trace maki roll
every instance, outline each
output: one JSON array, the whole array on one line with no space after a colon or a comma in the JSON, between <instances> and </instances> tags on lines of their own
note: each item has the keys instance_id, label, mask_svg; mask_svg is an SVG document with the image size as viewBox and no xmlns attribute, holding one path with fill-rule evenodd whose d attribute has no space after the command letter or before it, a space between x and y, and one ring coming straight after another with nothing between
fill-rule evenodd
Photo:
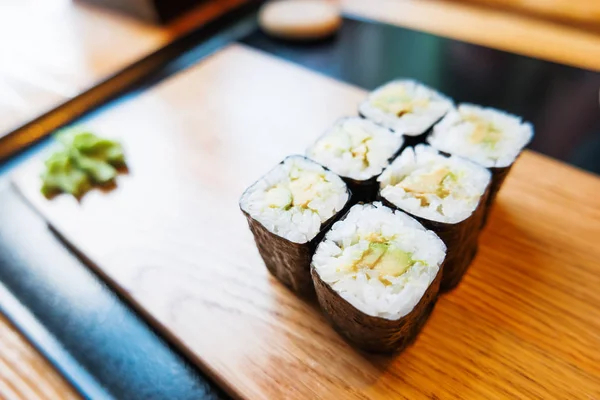
<instances>
[{"instance_id":1,"label":"maki roll","mask_svg":"<svg viewBox=\"0 0 600 400\"><path fill-rule=\"evenodd\" d=\"M310 275L310 261L322 233L341 213L349 202L350 194L346 185L340 177L302 156L289 156L244 192L240 200L240 207L247 219L260 254L270 272L284 284L299 294L308 295L314 291Z\"/></svg>"},{"instance_id":2,"label":"maki roll","mask_svg":"<svg viewBox=\"0 0 600 400\"><path fill-rule=\"evenodd\" d=\"M359 113L366 118L405 136L405 145L410 146L424 142L430 128L446 114L453 106L451 99L432 89L420 83L410 80L394 80L374 90L359 106Z\"/></svg>"},{"instance_id":3,"label":"maki roll","mask_svg":"<svg viewBox=\"0 0 600 400\"><path fill-rule=\"evenodd\" d=\"M432 232L427 230L414 219L399 211L394 211L378 202L370 204L358 204L353 206L345 217L334 224L318 247L312 260L311 271L319 303L327 318L336 330L349 341L361 349L376 352L391 352L401 350L413 341L427 320L436 302L446 248L443 242Z\"/></svg>"},{"instance_id":4,"label":"maki roll","mask_svg":"<svg viewBox=\"0 0 600 400\"><path fill-rule=\"evenodd\" d=\"M432 135L427 139L430 145L443 152L464 157L489 169L492 174L492 179L487 209L484 218L484 225L497 194L516 159L533 137L533 127L530 123L524 122L521 118L493 108L486 108L469 104L461 104L457 109L449 112L447 116L434 127Z\"/></svg>"},{"instance_id":5,"label":"maki roll","mask_svg":"<svg viewBox=\"0 0 600 400\"><path fill-rule=\"evenodd\" d=\"M339 120L306 151L308 157L321 164L342 177L351 190L354 204L359 201L369 202L375 199L378 189L378 183L376 179L388 165L390 160L398 154L403 144L403 138L389 130L378 125L371 121L356 117L350 117Z\"/></svg>"},{"instance_id":6,"label":"maki roll","mask_svg":"<svg viewBox=\"0 0 600 400\"><path fill-rule=\"evenodd\" d=\"M453 156L447 157L440 154L434 149L425 145L419 145L414 148L408 148L379 176L380 188L379 196L385 204L399 209L414 217L428 229L432 230L443 240L447 247L447 254L441 284L441 290L445 291L457 286L477 252L480 228L485 210L487 191L491 176L490 172L484 168L463 158Z\"/></svg>"}]
</instances>

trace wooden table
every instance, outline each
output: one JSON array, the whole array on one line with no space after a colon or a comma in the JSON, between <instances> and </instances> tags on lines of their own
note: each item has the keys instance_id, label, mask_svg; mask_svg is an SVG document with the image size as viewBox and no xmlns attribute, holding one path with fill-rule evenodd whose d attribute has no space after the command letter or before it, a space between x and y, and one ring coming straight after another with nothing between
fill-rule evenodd
<instances>
[{"instance_id":1,"label":"wooden table","mask_svg":"<svg viewBox=\"0 0 600 400\"><path fill-rule=\"evenodd\" d=\"M584 0L461 0L464 1L497 7L517 12L521 12L574 25L597 30L600 26L600 3L594 1Z\"/></svg>"},{"instance_id":2,"label":"wooden table","mask_svg":"<svg viewBox=\"0 0 600 400\"><path fill-rule=\"evenodd\" d=\"M25 339L10 323L4 316L0 314L0 398L9 400L24 399L30 400L39 399L66 400L81 398L70 385L52 367Z\"/></svg>"},{"instance_id":3,"label":"wooden table","mask_svg":"<svg viewBox=\"0 0 600 400\"><path fill-rule=\"evenodd\" d=\"M392 23L497 48L597 70L600 70L600 36L584 33L573 29L494 11L485 10L442 2L422 0L418 2L395 0L380 0L368 7L365 3L359 0L345 0L343 5L347 11ZM598 204L594 203L593 193L588 197L585 190L590 185L597 185L597 178L536 155L527 155L531 161L524 167L533 169L529 172L536 175L536 170L550 168L564 181L578 188L576 197L566 201L572 207L589 210L592 216L598 211ZM11 365L13 370L21 370L31 363L0 356L2 361ZM162 36L167 30L158 33L155 43L164 43ZM497 323L504 320L500 309L495 316ZM89 67L81 69L92 74L94 69ZM597 237L588 237L592 246ZM586 253L585 243L582 243L581 252ZM70 395L67 388L63 398ZM581 207L581 202L588 202L585 207ZM0 321L0 326L6 326L5 321ZM576 215L585 218L588 214ZM134 29L136 35L142 31ZM105 73L111 69L105 66ZM51 371L50 367L44 366L46 370ZM547 182L551 187L553 182ZM589 295L594 295L592 290Z\"/></svg>"}]
</instances>

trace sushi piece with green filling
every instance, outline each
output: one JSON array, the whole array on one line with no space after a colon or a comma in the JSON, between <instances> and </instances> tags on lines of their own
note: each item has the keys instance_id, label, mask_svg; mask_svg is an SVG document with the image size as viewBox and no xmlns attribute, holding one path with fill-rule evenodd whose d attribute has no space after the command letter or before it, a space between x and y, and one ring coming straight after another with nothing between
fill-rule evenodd
<instances>
[{"instance_id":1,"label":"sushi piece with green filling","mask_svg":"<svg viewBox=\"0 0 600 400\"><path fill-rule=\"evenodd\" d=\"M246 190L240 200L240 207L247 219L260 254L269 271L284 284L297 293L305 296L314 293L310 272L310 261L317 243L327 228L340 216L349 204L350 193L345 183L340 177L316 163L302 156L297 155L288 157Z\"/></svg>"},{"instance_id":2,"label":"sushi piece with green filling","mask_svg":"<svg viewBox=\"0 0 600 400\"><path fill-rule=\"evenodd\" d=\"M386 204L403 211L414 217L427 228L435 232L444 242L448 250L440 289L445 292L455 287L461 280L477 252L480 229L485 210L487 191L491 177L490 172L477 164L456 156L444 156L430 146L419 145L414 148L408 148L379 176L380 188L379 198Z\"/></svg>"},{"instance_id":3,"label":"sushi piece with green filling","mask_svg":"<svg viewBox=\"0 0 600 400\"><path fill-rule=\"evenodd\" d=\"M453 106L452 100L444 95L416 81L405 79L398 79L383 85L371 92L368 96L359 106L360 115L405 136L405 146L412 146L425 141L431 127L443 117Z\"/></svg>"},{"instance_id":4,"label":"sushi piece with green filling","mask_svg":"<svg viewBox=\"0 0 600 400\"><path fill-rule=\"evenodd\" d=\"M394 134L391 130L380 126L371 121L357 117L341 118L307 150L307 156L341 176L350 188L355 203L361 201L366 202L373 201L377 195L378 187L377 177L389 163L399 152L403 144L403 136Z\"/></svg>"},{"instance_id":5,"label":"sushi piece with green filling","mask_svg":"<svg viewBox=\"0 0 600 400\"><path fill-rule=\"evenodd\" d=\"M319 303L327 318L336 330L350 342L363 350L375 352L393 352L402 350L414 340L427 320L436 302L441 278L446 248L441 239L434 233L425 229L420 223L401 211L395 211L378 202L369 204L356 204L340 221L336 222L317 248L311 263L311 272Z\"/></svg>"},{"instance_id":6,"label":"sushi piece with green filling","mask_svg":"<svg viewBox=\"0 0 600 400\"><path fill-rule=\"evenodd\" d=\"M470 104L460 104L457 109L450 112L444 119L434 126L433 132L428 139L429 144L439 150L446 153L461 156L489 169L492 174L492 180L483 225L484 225L497 195L514 162L533 137L534 133L533 126L529 123L523 121L520 117L492 108L486 108Z\"/></svg>"}]
</instances>

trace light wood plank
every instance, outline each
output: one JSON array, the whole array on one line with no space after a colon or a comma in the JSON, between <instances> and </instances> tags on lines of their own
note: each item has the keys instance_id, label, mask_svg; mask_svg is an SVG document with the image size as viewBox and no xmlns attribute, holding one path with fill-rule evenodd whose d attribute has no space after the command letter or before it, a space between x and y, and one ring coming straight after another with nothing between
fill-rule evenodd
<instances>
[{"instance_id":1,"label":"light wood plank","mask_svg":"<svg viewBox=\"0 0 600 400\"><path fill-rule=\"evenodd\" d=\"M532 14L540 17L549 18L589 27L600 27L600 3L593 0L461 0L486 5L500 7L516 12L523 12Z\"/></svg>"},{"instance_id":2,"label":"light wood plank","mask_svg":"<svg viewBox=\"0 0 600 400\"><path fill-rule=\"evenodd\" d=\"M60 400L79 399L80 397L75 391L49 363L46 359L41 356L4 316L0 313L0 398L10 400Z\"/></svg>"},{"instance_id":3,"label":"light wood plank","mask_svg":"<svg viewBox=\"0 0 600 400\"><path fill-rule=\"evenodd\" d=\"M600 33L584 31L556 23L539 20L534 18L509 12L442 0L340 0L344 10L348 13L400 26L432 33L438 35L565 64L600 71Z\"/></svg>"},{"instance_id":4,"label":"light wood plank","mask_svg":"<svg viewBox=\"0 0 600 400\"><path fill-rule=\"evenodd\" d=\"M364 92L251 49L236 44L145 93L94 118L88 125L99 133L123 139L132 172L119 178L117 189L109 192L92 191L79 203L65 195L48 202L39 193L39 160L26 166L16 178L20 189L69 242L88 256L98 270L197 363L235 396L249 399L364 398L600 398L600 353L592 350L600 347L600 247L600 179L531 152L524 153L505 184L482 240L479 254L460 288L442 298L416 344L397 357L369 356L351 348L328 326L314 304L301 301L270 277L261 261L237 203L242 190L287 154L300 152L332 122L343 114L353 114Z\"/></svg>"}]
</instances>

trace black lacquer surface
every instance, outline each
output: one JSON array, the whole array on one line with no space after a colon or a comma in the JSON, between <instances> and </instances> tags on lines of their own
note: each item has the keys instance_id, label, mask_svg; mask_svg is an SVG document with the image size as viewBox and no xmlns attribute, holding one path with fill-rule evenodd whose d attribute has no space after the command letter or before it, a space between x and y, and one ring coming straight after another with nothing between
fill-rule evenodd
<instances>
[{"instance_id":1,"label":"black lacquer surface","mask_svg":"<svg viewBox=\"0 0 600 400\"><path fill-rule=\"evenodd\" d=\"M421 81L445 93L458 102L470 102L499 108L524 117L535 125L536 135L529 148L596 173L600 173L600 106L599 101L600 73L544 61L389 25L353 19L345 19L342 29L335 37L325 41L313 43L291 43L273 39L257 30L244 39L244 43L284 58L335 78L370 90L387 81L399 77L406 77Z\"/></svg>"}]
</instances>

